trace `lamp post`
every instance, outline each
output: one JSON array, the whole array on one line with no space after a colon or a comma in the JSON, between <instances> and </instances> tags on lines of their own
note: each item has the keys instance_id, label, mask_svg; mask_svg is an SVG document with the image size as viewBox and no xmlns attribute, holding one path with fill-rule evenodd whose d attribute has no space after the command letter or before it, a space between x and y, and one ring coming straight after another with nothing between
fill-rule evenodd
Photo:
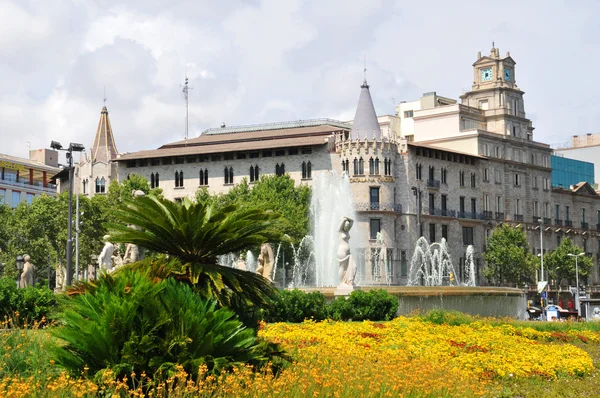
<instances>
[{"instance_id":1,"label":"lamp post","mask_svg":"<svg viewBox=\"0 0 600 398\"><path fill-rule=\"evenodd\" d=\"M541 269L541 273L540 282L544 282L544 262L543 241L543 219L539 217L538 221L540 226L540 253ZM545 308L547 304L548 300L548 291L546 294L546 301L542 307L542 319L543 319Z\"/></svg>"},{"instance_id":2,"label":"lamp post","mask_svg":"<svg viewBox=\"0 0 600 398\"><path fill-rule=\"evenodd\" d=\"M576 307L578 315L578 317L580 316L580 312L579 293L579 289L578 268L578 257L585 255L583 252L578 254L573 254L569 253L568 256L571 257L575 257L576 273Z\"/></svg>"},{"instance_id":3,"label":"lamp post","mask_svg":"<svg viewBox=\"0 0 600 398\"><path fill-rule=\"evenodd\" d=\"M23 270L24 266L24 259L22 255L18 255L16 258L16 265L17 269L19 272L17 279L17 288L20 288L20 280L21 274Z\"/></svg>"},{"instance_id":4,"label":"lamp post","mask_svg":"<svg viewBox=\"0 0 600 398\"><path fill-rule=\"evenodd\" d=\"M82 152L84 148L83 144L70 143L68 148L64 150L60 143L56 141L51 141L51 149L67 151L66 156L68 164L69 180L69 191L68 214L68 235L66 247L66 285L69 286L72 284L72 273L73 269L72 264L72 246L73 242L72 229L72 219L73 205L72 201L73 191L73 183L74 175L73 158L72 156L73 152Z\"/></svg>"}]
</instances>

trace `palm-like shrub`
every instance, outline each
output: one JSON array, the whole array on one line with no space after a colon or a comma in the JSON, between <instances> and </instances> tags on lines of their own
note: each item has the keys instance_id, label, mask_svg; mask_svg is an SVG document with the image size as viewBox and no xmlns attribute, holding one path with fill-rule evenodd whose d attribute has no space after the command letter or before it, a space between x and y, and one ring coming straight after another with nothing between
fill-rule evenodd
<instances>
[{"instance_id":1,"label":"palm-like shrub","mask_svg":"<svg viewBox=\"0 0 600 398\"><path fill-rule=\"evenodd\" d=\"M162 375L168 375L176 364L181 364L189 374L197 375L199 365L206 364L209 370L215 372L238 363L250 363L259 364L268 359L264 344L256 339L255 330L244 327L232 311L226 308L216 308L216 301L202 298L187 285L170 279L155 282L143 273L131 270L125 270L116 275L103 275L82 294L61 297L62 308L58 315L59 326L50 332L67 343L51 347L51 355L57 363L77 374L87 366L92 375L100 376L105 370L112 370L117 377L127 376L133 371L138 373L145 372L160 379Z\"/></svg>"},{"instance_id":2,"label":"palm-like shrub","mask_svg":"<svg viewBox=\"0 0 600 398\"><path fill-rule=\"evenodd\" d=\"M180 203L149 195L124 202L123 207L114 211L114 218L120 222L107 225L113 242L137 244L142 247L169 256L146 260L130 266L131 268L148 271L150 276L160 279L172 276L179 280L184 280L193 285L196 291L206 297L214 297L223 305L232 305L232 296L237 300L241 299L247 303L266 304L274 294L274 290L266 280L257 274L223 266L217 264L217 256L247 250L268 241L273 242L278 240L281 235L279 219L274 213L254 208L245 208L235 205L219 208L210 203L193 203L186 198Z\"/></svg>"}]
</instances>

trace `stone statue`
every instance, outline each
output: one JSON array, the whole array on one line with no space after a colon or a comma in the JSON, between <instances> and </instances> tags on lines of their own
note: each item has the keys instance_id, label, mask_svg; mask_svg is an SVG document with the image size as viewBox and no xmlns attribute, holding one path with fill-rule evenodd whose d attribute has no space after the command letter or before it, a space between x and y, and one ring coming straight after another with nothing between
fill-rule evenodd
<instances>
[{"instance_id":1,"label":"stone statue","mask_svg":"<svg viewBox=\"0 0 600 398\"><path fill-rule=\"evenodd\" d=\"M265 243L261 245L260 253L258 259L258 266L256 272L261 275L269 281L272 282L272 275L274 264L274 256L272 247L269 243Z\"/></svg>"},{"instance_id":2,"label":"stone statue","mask_svg":"<svg viewBox=\"0 0 600 398\"><path fill-rule=\"evenodd\" d=\"M122 260L122 264L127 264L136 262L141 260L144 258L144 254L143 249L136 245L131 243L127 244L125 253ZM134 199L138 197L145 196L144 192L140 190L135 190L131 193ZM140 228L133 225L128 225L129 227L137 230L141 230Z\"/></svg>"},{"instance_id":3,"label":"stone statue","mask_svg":"<svg viewBox=\"0 0 600 398\"><path fill-rule=\"evenodd\" d=\"M55 288L55 292L59 292L63 290L66 285L66 271L65 267L61 264L57 264L56 267Z\"/></svg>"},{"instance_id":4,"label":"stone statue","mask_svg":"<svg viewBox=\"0 0 600 398\"><path fill-rule=\"evenodd\" d=\"M350 238L349 231L352 227L354 221L350 217L343 216L340 221L340 224L338 229L339 235L339 242L337 254L339 266L340 286L353 286L356 272L356 267L351 255L349 241Z\"/></svg>"},{"instance_id":5,"label":"stone statue","mask_svg":"<svg viewBox=\"0 0 600 398\"><path fill-rule=\"evenodd\" d=\"M21 275L19 287L22 288L35 285L35 266L29 261L31 260L30 256L26 254L24 257L25 262L23 270Z\"/></svg>"},{"instance_id":6,"label":"stone statue","mask_svg":"<svg viewBox=\"0 0 600 398\"><path fill-rule=\"evenodd\" d=\"M87 280L90 281L92 281L96 279L96 268L94 264L88 264L87 276Z\"/></svg>"},{"instance_id":7,"label":"stone statue","mask_svg":"<svg viewBox=\"0 0 600 398\"><path fill-rule=\"evenodd\" d=\"M105 244L102 251L98 257L98 264L101 271L103 268L108 272L113 272L112 260L112 256L114 249L114 245L108 241L110 237L108 234L103 237Z\"/></svg>"}]
</instances>

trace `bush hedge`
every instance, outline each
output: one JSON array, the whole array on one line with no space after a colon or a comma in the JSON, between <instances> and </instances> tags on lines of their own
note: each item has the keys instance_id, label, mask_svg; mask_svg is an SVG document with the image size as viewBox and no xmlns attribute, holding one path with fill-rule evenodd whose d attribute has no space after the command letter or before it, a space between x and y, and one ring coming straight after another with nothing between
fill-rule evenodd
<instances>
[{"instance_id":1,"label":"bush hedge","mask_svg":"<svg viewBox=\"0 0 600 398\"><path fill-rule=\"evenodd\" d=\"M57 305L54 292L46 287L29 287L22 289L17 288L15 279L5 277L0 279L0 319L10 318L14 320L17 319L21 322L30 324L40 321L54 311Z\"/></svg>"},{"instance_id":2,"label":"bush hedge","mask_svg":"<svg viewBox=\"0 0 600 398\"><path fill-rule=\"evenodd\" d=\"M305 319L322 320L329 318L335 320L346 320L361 321L366 320L381 321L393 319L398 309L398 299L385 290L381 289L374 289L369 291L355 290L347 297L338 297L328 304L323 294L319 292L312 292L306 293L300 290L294 290L283 290L279 292L272 308L263 311L262 319L267 322L289 322L296 323L304 321Z\"/></svg>"}]
</instances>

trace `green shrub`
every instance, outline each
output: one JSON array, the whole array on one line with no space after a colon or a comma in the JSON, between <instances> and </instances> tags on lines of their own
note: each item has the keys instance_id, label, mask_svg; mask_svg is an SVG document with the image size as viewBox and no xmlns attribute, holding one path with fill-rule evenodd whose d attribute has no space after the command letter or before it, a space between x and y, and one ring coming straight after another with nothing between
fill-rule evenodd
<instances>
[{"instance_id":1,"label":"green shrub","mask_svg":"<svg viewBox=\"0 0 600 398\"><path fill-rule=\"evenodd\" d=\"M349 296L345 305L341 302L341 298L336 299L332 305L331 310L336 312L330 312L333 319L360 321L366 320L379 321L390 320L394 318L398 309L398 299L383 289L374 289L369 291L357 290L353 291Z\"/></svg>"},{"instance_id":2,"label":"green shrub","mask_svg":"<svg viewBox=\"0 0 600 398\"><path fill-rule=\"evenodd\" d=\"M57 369L51 363L47 348L50 343L50 337L47 332L36 327L26 330L15 327L11 329L5 329L0 332L0 379L8 378L18 375L24 379L29 377L40 378L58 375Z\"/></svg>"},{"instance_id":3,"label":"green shrub","mask_svg":"<svg viewBox=\"0 0 600 398\"><path fill-rule=\"evenodd\" d=\"M467 314L457 311L451 311L439 309L427 311L427 313L421 318L425 321L430 322L434 324L446 324L452 326L456 326L469 324L473 322L474 318Z\"/></svg>"},{"instance_id":4,"label":"green shrub","mask_svg":"<svg viewBox=\"0 0 600 398\"><path fill-rule=\"evenodd\" d=\"M349 320L354 318L354 312L353 308L346 297L337 297L329 304L328 309L328 313L330 318L337 321Z\"/></svg>"},{"instance_id":5,"label":"green shrub","mask_svg":"<svg viewBox=\"0 0 600 398\"><path fill-rule=\"evenodd\" d=\"M15 279L5 277L0 279L0 316L2 319L9 318L16 320L17 318L20 322L32 324L40 321L56 308L57 303L54 293L46 287L29 287L22 289L17 288Z\"/></svg>"},{"instance_id":6,"label":"green shrub","mask_svg":"<svg viewBox=\"0 0 600 398\"><path fill-rule=\"evenodd\" d=\"M313 319L319 321L327 318L327 311L325 298L323 294L319 292L312 292L306 293L300 290L295 289L293 290L285 290L279 291L271 308L263 310L262 318L267 322L293 322L297 323L302 322L306 319Z\"/></svg>"},{"instance_id":7,"label":"green shrub","mask_svg":"<svg viewBox=\"0 0 600 398\"><path fill-rule=\"evenodd\" d=\"M196 377L199 365L205 364L210 372L216 373L235 364L248 363L259 365L266 363L269 357L278 353L276 346L258 341L255 330L244 327L231 310L217 307L216 301L203 299L187 285L171 279L162 280L156 283L144 274L129 270L125 270L117 275L104 275L81 294L61 297L62 308L58 315L59 326L51 331L54 336L64 341L64 345L56 345L51 348L51 354L55 361L77 375L87 366L92 375L99 377L107 370L112 370L117 377L127 376L134 370L139 374L143 371L159 380L172 373L178 363L190 374Z\"/></svg>"}]
</instances>

